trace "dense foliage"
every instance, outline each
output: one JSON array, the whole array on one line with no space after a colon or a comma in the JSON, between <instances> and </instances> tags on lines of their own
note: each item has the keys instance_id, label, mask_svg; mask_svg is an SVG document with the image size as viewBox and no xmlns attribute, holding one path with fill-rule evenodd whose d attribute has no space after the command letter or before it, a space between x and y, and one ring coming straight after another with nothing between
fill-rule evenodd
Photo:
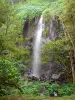
<instances>
[{"instance_id":1,"label":"dense foliage","mask_svg":"<svg viewBox=\"0 0 75 100\"><path fill-rule=\"evenodd\" d=\"M20 74L19 71L12 62L6 59L1 59L0 57L0 95L3 95L10 94L7 90L7 88L12 87L19 88L20 84L19 82L20 78Z\"/></svg>"},{"instance_id":2,"label":"dense foliage","mask_svg":"<svg viewBox=\"0 0 75 100\"><path fill-rule=\"evenodd\" d=\"M43 58L44 63L45 62L49 61L53 59L55 59L55 61L61 64L65 64L65 65L69 64L68 58L67 57L69 56L68 51L66 47L67 43L67 40L66 42L64 38L59 40L58 40L46 43L42 50L42 53L44 57ZM46 58L47 58L47 59L46 60ZM65 59L64 60L64 58L65 58Z\"/></svg>"},{"instance_id":3,"label":"dense foliage","mask_svg":"<svg viewBox=\"0 0 75 100\"><path fill-rule=\"evenodd\" d=\"M27 82L26 76L24 76L22 77L21 75L23 72L26 68L26 72L28 70L31 62L31 53L32 55L31 49L27 44L26 46L27 41L29 44L29 36L28 38L24 37L23 32L23 27L25 23L27 20L31 21L36 18L40 16L42 14L46 23L47 23L49 26L50 22L55 15L59 16L59 17L61 21L64 25L64 36L63 36L57 40L48 42L43 46L41 51L42 53L42 64L47 63L53 59L57 64L60 64L64 66L64 69L66 73L66 75L69 75L69 72L70 70L73 76L73 83L75 83L75 69L72 68L72 71L71 68L71 67L75 66L70 56L69 51L73 50L74 52L73 59L75 62L75 12L75 1L73 0L30 0L0 0L0 95L19 94L20 92L14 88L19 89L22 93L24 89L24 93L28 95L32 94L35 95L40 95L39 89L42 85L46 87L45 94L45 95L49 95L49 93L53 93L54 89L58 89L60 95L68 95L72 94L73 89L75 92L75 85L69 84L65 85L51 84L44 82L34 82L34 85L33 82ZM45 35L47 35L45 38L48 37L48 32L49 27L47 27L45 33ZM25 88L22 90L21 86ZM21 68L22 70L23 68L22 72L21 74ZM32 22L31 25L33 28ZM69 81L70 83L72 82L70 81Z\"/></svg>"},{"instance_id":4,"label":"dense foliage","mask_svg":"<svg viewBox=\"0 0 75 100\"><path fill-rule=\"evenodd\" d=\"M41 92L40 92L40 88L42 88L42 89L45 88L44 90L44 92L43 92L45 96L50 96L51 94L53 94L54 91L58 91L59 94L59 96L65 96L65 95L70 95L73 94L73 92L75 88L75 85L72 85L72 84L62 84L62 85L59 85L59 84L51 84L46 82L36 82L36 81L33 81L33 82L28 82L27 81L23 84L23 87L26 87L24 88L24 92L26 95L31 95L31 94L36 96L40 96L40 94ZM44 87L42 88L42 87Z\"/></svg>"}]
</instances>

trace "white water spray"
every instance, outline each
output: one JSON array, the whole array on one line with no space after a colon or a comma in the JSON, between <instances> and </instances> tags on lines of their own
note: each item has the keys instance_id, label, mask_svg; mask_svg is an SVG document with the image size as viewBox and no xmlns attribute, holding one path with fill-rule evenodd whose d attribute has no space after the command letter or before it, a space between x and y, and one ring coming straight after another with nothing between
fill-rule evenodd
<instances>
[{"instance_id":1,"label":"white water spray","mask_svg":"<svg viewBox=\"0 0 75 100\"><path fill-rule=\"evenodd\" d=\"M41 50L40 52L41 48L41 44L42 34L44 28L43 17L41 16L39 20L37 29L35 33L34 47L33 50L33 60L32 65L33 75L31 76L34 76L38 78L40 77L40 72L39 74L40 69L41 57L41 52L40 54Z\"/></svg>"}]
</instances>

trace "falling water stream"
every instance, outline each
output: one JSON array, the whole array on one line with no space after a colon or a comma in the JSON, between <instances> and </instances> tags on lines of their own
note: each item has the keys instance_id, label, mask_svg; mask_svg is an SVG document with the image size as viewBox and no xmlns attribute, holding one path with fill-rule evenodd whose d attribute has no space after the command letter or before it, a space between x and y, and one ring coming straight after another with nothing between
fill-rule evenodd
<instances>
[{"instance_id":1,"label":"falling water stream","mask_svg":"<svg viewBox=\"0 0 75 100\"><path fill-rule=\"evenodd\" d=\"M44 28L43 17L41 16L38 23L37 29L35 33L34 45L33 50L33 56L32 69L33 75L31 76L34 76L38 78L40 77L40 72L39 74L40 69L41 57L41 50L40 52L41 48L41 42L43 30Z\"/></svg>"}]
</instances>

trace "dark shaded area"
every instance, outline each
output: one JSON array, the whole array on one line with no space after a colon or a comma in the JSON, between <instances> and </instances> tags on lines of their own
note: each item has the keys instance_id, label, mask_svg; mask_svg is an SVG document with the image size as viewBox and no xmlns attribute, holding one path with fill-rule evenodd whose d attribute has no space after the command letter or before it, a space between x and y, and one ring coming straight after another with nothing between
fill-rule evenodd
<instances>
[{"instance_id":1,"label":"dark shaded area","mask_svg":"<svg viewBox=\"0 0 75 100\"><path fill-rule=\"evenodd\" d=\"M28 36L30 24L29 19L27 20L26 21L23 28L23 33L24 37L27 37Z\"/></svg>"}]
</instances>

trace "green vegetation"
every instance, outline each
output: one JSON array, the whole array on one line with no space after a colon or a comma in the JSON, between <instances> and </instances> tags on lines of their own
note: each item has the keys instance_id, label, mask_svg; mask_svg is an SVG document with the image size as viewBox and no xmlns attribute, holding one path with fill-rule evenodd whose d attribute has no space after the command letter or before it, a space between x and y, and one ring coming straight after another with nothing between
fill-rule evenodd
<instances>
[{"instance_id":1,"label":"green vegetation","mask_svg":"<svg viewBox=\"0 0 75 100\"><path fill-rule=\"evenodd\" d=\"M62 38L62 39L54 41L48 42L44 45L46 46L43 46L42 51L42 53L44 57L43 58L43 62L45 63L49 61L51 60L49 59L53 59L51 58L55 59L55 61L61 64L67 64L65 65L69 64L69 59L66 57L69 56L68 51L66 45L67 47L67 42L69 42L64 39L66 38ZM65 59L64 60L64 58L65 58Z\"/></svg>"},{"instance_id":2,"label":"green vegetation","mask_svg":"<svg viewBox=\"0 0 75 100\"><path fill-rule=\"evenodd\" d=\"M16 68L14 64L10 61L6 59L1 59L0 57L0 95L6 95L11 93L9 92L10 90L9 89L11 88L9 87L14 87L19 89L20 87L20 79L21 81L20 77L20 73L18 68ZM8 91L8 90L9 90L9 91Z\"/></svg>"},{"instance_id":3,"label":"green vegetation","mask_svg":"<svg viewBox=\"0 0 75 100\"><path fill-rule=\"evenodd\" d=\"M17 0L14 2L13 3L14 0L0 0L0 96L11 95L22 95L23 93L23 96L19 97L18 96L12 97L8 97L7 96L7 100L11 100L9 99L11 98L15 100L19 100L17 98L25 99L26 97L26 100L46 100L47 97L40 97L40 87L44 85L45 89L44 95L47 96L48 96L53 93L54 90L58 90L59 94L59 96L67 96L68 97L51 98L49 99L56 100L74 100L75 96L73 96L69 97L68 96L74 94L73 93L73 90L75 93L75 12L75 1L73 0ZM31 30L33 31L33 29L34 19L40 17L42 14L47 26L46 27L44 35L45 35L45 38L49 37L49 33L50 23L53 17L55 16L59 16L59 18L64 25L64 32L63 36L59 37L57 40L48 42L43 46L41 51L42 55L42 64L46 64L53 59L55 63L59 64L63 66L64 66L64 71L66 76L69 76L69 73L72 73L72 75L71 79L66 79L67 81L67 83L57 84L45 82L37 81L39 82L33 81L29 82L26 80L28 80L26 76L22 76L23 70L24 68L26 73L29 69L32 58L32 54L30 46L28 46L30 41L30 38L24 37L23 28L26 21L29 20L30 25L32 26ZM30 95L30 97L27 96ZM22 74L21 72L22 69ZM2 97L5 98L6 98L6 97Z\"/></svg>"},{"instance_id":4,"label":"green vegetation","mask_svg":"<svg viewBox=\"0 0 75 100\"><path fill-rule=\"evenodd\" d=\"M18 18L19 18L23 21L27 20L25 19L30 19L30 20L41 15L44 10L45 8L46 10L46 8L49 4L50 3L49 0L48 1L44 0L43 1L42 3L42 0L34 0L36 1L32 0L28 0L30 1L24 3L23 5L23 3L16 6L15 12Z\"/></svg>"},{"instance_id":5,"label":"green vegetation","mask_svg":"<svg viewBox=\"0 0 75 100\"><path fill-rule=\"evenodd\" d=\"M51 93L52 95L54 91L58 91L59 95L59 97L68 96L72 95L74 90L75 90L75 85L71 84L63 84L61 85L48 83L46 82L37 82L35 81L31 82L25 81L27 82L19 83L19 85L17 79L15 82L15 80L11 80L10 82L13 82L11 83L10 83L10 87L11 85L15 87L20 85L21 84L22 89L23 87L23 94L27 95L40 96L40 89L41 87L45 87L44 94L46 96L50 96L51 98ZM9 83L8 86L6 83L7 87L5 85L5 88L1 90L0 89L0 94L1 96L4 95L9 95L9 91L13 97L13 95L17 95L20 94L21 95L22 94L21 91L18 90L18 86L17 89L13 88L12 90L9 86L8 88ZM17 78L16 76L15 79ZM14 84L12 84L13 83L14 81ZM14 79L14 77L12 78ZM17 81L17 84L16 82ZM10 90L11 89L11 92ZM2 95L1 94L2 92Z\"/></svg>"},{"instance_id":6,"label":"green vegetation","mask_svg":"<svg viewBox=\"0 0 75 100\"><path fill-rule=\"evenodd\" d=\"M48 83L46 82L38 82L34 81L32 82L25 82L23 85L24 88L25 86L24 93L24 94L28 95L32 95L31 94L36 96L40 96L40 89L41 87L45 87L44 94L45 96L49 96L49 95L53 94L54 91L58 90L59 96L63 96L67 95L65 96L73 94L73 92L75 89L75 85L69 84L63 84L61 85Z\"/></svg>"}]
</instances>

